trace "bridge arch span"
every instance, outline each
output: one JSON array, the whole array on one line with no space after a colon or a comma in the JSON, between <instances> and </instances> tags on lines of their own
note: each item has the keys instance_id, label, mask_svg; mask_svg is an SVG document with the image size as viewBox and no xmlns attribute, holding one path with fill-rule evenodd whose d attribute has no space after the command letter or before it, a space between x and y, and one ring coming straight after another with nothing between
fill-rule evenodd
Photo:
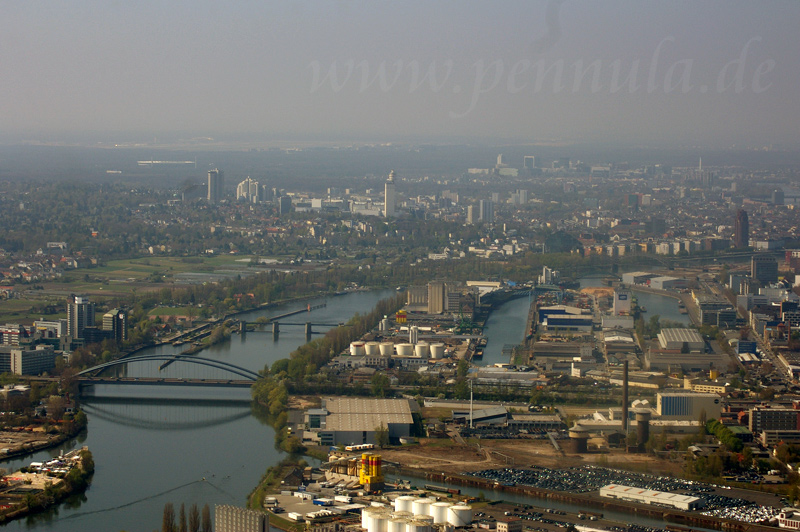
<instances>
[{"instance_id":1,"label":"bridge arch span","mask_svg":"<svg viewBox=\"0 0 800 532\"><path fill-rule=\"evenodd\" d=\"M225 371L239 376L247 380L256 381L261 377L258 373L236 365L221 361L201 357L191 356L187 356L177 357L173 355L142 355L120 359L98 365L84 370L76 374L76 376L90 376L105 369L116 366L129 364L133 363L158 361L175 363L182 362L206 366Z\"/></svg>"}]
</instances>

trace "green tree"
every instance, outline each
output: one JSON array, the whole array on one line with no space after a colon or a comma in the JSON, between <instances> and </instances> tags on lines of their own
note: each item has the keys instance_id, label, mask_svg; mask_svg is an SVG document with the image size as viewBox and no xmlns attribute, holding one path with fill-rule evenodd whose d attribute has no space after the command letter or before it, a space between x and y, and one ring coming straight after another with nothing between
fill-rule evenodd
<instances>
[{"instance_id":1,"label":"green tree","mask_svg":"<svg viewBox=\"0 0 800 532\"><path fill-rule=\"evenodd\" d=\"M375 436L377 445L383 448L389 446L389 431L387 426L382 424L375 427Z\"/></svg>"},{"instance_id":2,"label":"green tree","mask_svg":"<svg viewBox=\"0 0 800 532\"><path fill-rule=\"evenodd\" d=\"M372 396L384 398L390 386L390 381L388 376L384 373L380 372L376 372L371 379Z\"/></svg>"}]
</instances>

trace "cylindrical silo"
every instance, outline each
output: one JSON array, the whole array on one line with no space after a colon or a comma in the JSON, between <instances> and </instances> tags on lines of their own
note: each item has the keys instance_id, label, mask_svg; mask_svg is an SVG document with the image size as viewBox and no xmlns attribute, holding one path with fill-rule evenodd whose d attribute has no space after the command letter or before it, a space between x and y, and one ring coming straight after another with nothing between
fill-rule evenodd
<instances>
[{"instance_id":1,"label":"cylindrical silo","mask_svg":"<svg viewBox=\"0 0 800 532\"><path fill-rule=\"evenodd\" d=\"M350 354L353 356L360 356L365 354L365 342L352 342L350 345Z\"/></svg>"},{"instance_id":2,"label":"cylindrical silo","mask_svg":"<svg viewBox=\"0 0 800 532\"><path fill-rule=\"evenodd\" d=\"M380 355L386 357L392 357L394 350L394 344L391 342L381 342L379 345Z\"/></svg>"},{"instance_id":3,"label":"cylindrical silo","mask_svg":"<svg viewBox=\"0 0 800 532\"><path fill-rule=\"evenodd\" d=\"M415 356L419 358L428 358L429 348L429 344L426 342L420 342L415 345Z\"/></svg>"},{"instance_id":4,"label":"cylindrical silo","mask_svg":"<svg viewBox=\"0 0 800 532\"><path fill-rule=\"evenodd\" d=\"M388 532L406 532L407 523L409 522L409 519L404 517L394 517L389 520L388 525Z\"/></svg>"},{"instance_id":5,"label":"cylindrical silo","mask_svg":"<svg viewBox=\"0 0 800 532\"><path fill-rule=\"evenodd\" d=\"M417 499L412 496L408 495L404 495L396 498L394 507L397 512L403 511L404 512L408 512L413 515L412 508L413 510L413 501Z\"/></svg>"},{"instance_id":6,"label":"cylindrical silo","mask_svg":"<svg viewBox=\"0 0 800 532\"><path fill-rule=\"evenodd\" d=\"M361 526L363 529L367 529L369 524L369 520L371 516L375 511L375 509L370 507L362 509L361 522Z\"/></svg>"},{"instance_id":7,"label":"cylindrical silo","mask_svg":"<svg viewBox=\"0 0 800 532\"><path fill-rule=\"evenodd\" d=\"M388 532L388 524L390 520L389 514L385 512L380 512L373 516L374 522L374 529L369 529L368 532Z\"/></svg>"},{"instance_id":8,"label":"cylindrical silo","mask_svg":"<svg viewBox=\"0 0 800 532\"><path fill-rule=\"evenodd\" d=\"M407 343L400 343L395 346L399 356L412 356L413 352L414 352L414 348L413 344Z\"/></svg>"},{"instance_id":9,"label":"cylindrical silo","mask_svg":"<svg viewBox=\"0 0 800 532\"><path fill-rule=\"evenodd\" d=\"M466 505L456 505L450 507L447 511L447 522L452 525L457 527L468 526L472 521L473 516L471 507Z\"/></svg>"},{"instance_id":10,"label":"cylindrical silo","mask_svg":"<svg viewBox=\"0 0 800 532\"><path fill-rule=\"evenodd\" d=\"M412 506L412 511L415 516L424 515L429 515L429 510L431 502L428 498L421 498L413 501Z\"/></svg>"},{"instance_id":11,"label":"cylindrical silo","mask_svg":"<svg viewBox=\"0 0 800 532\"><path fill-rule=\"evenodd\" d=\"M430 355L432 359L439 359L443 358L445 350L445 345L442 343L433 343L429 345L430 349Z\"/></svg>"},{"instance_id":12,"label":"cylindrical silo","mask_svg":"<svg viewBox=\"0 0 800 532\"><path fill-rule=\"evenodd\" d=\"M365 345L365 351L366 355L375 356L379 355L380 351L379 346L379 342L367 342Z\"/></svg>"},{"instance_id":13,"label":"cylindrical silo","mask_svg":"<svg viewBox=\"0 0 800 532\"><path fill-rule=\"evenodd\" d=\"M408 523L406 527L406 532L432 532L432 525L424 521L420 521L415 518Z\"/></svg>"},{"instance_id":14,"label":"cylindrical silo","mask_svg":"<svg viewBox=\"0 0 800 532\"><path fill-rule=\"evenodd\" d=\"M435 524L443 524L447 523L447 511L451 506L451 504L446 502L437 502L430 505L430 513L433 519Z\"/></svg>"},{"instance_id":15,"label":"cylindrical silo","mask_svg":"<svg viewBox=\"0 0 800 532\"><path fill-rule=\"evenodd\" d=\"M430 515L416 515L413 519L418 522L425 523L432 525L434 524L434 518ZM429 506L429 511L431 511L430 508Z\"/></svg>"},{"instance_id":16,"label":"cylindrical silo","mask_svg":"<svg viewBox=\"0 0 800 532\"><path fill-rule=\"evenodd\" d=\"M397 510L393 512L392 511L391 517L394 518L402 518L409 519L413 517L413 513L411 511Z\"/></svg>"}]
</instances>

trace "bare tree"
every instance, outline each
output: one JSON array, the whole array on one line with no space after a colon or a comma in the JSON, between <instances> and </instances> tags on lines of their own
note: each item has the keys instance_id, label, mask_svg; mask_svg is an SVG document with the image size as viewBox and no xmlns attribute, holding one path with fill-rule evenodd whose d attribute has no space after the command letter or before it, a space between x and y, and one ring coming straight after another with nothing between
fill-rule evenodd
<instances>
[{"instance_id":1,"label":"bare tree","mask_svg":"<svg viewBox=\"0 0 800 532\"><path fill-rule=\"evenodd\" d=\"M165 504L163 513L162 522L162 532L176 532L175 517L175 513L173 503L169 502Z\"/></svg>"},{"instance_id":2,"label":"bare tree","mask_svg":"<svg viewBox=\"0 0 800 532\"><path fill-rule=\"evenodd\" d=\"M212 525L210 511L208 504L205 504L202 510L202 529L201 527L202 532L212 532Z\"/></svg>"},{"instance_id":3,"label":"bare tree","mask_svg":"<svg viewBox=\"0 0 800 532\"><path fill-rule=\"evenodd\" d=\"M199 532L200 528L200 513L196 504L193 503L190 507L188 515L188 532Z\"/></svg>"},{"instance_id":4,"label":"bare tree","mask_svg":"<svg viewBox=\"0 0 800 532\"><path fill-rule=\"evenodd\" d=\"M179 520L179 532L187 532L187 519L186 515L185 506L183 502L180 507Z\"/></svg>"}]
</instances>

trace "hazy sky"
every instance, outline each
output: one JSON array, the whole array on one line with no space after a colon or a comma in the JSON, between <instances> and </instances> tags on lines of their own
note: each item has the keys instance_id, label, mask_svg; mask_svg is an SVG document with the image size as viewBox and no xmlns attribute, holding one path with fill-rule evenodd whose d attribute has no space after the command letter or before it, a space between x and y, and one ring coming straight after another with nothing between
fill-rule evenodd
<instances>
[{"instance_id":1,"label":"hazy sky","mask_svg":"<svg viewBox=\"0 0 800 532\"><path fill-rule=\"evenodd\" d=\"M243 136L253 134L284 138L355 139L385 141L416 136L435 138L459 137L673 144L708 146L800 145L800 1L746 0L648 1L642 0L366 1L234 1L4 0L0 6L0 132L6 139L65 138L72 134L90 134L102 140L124 135Z\"/></svg>"}]
</instances>

